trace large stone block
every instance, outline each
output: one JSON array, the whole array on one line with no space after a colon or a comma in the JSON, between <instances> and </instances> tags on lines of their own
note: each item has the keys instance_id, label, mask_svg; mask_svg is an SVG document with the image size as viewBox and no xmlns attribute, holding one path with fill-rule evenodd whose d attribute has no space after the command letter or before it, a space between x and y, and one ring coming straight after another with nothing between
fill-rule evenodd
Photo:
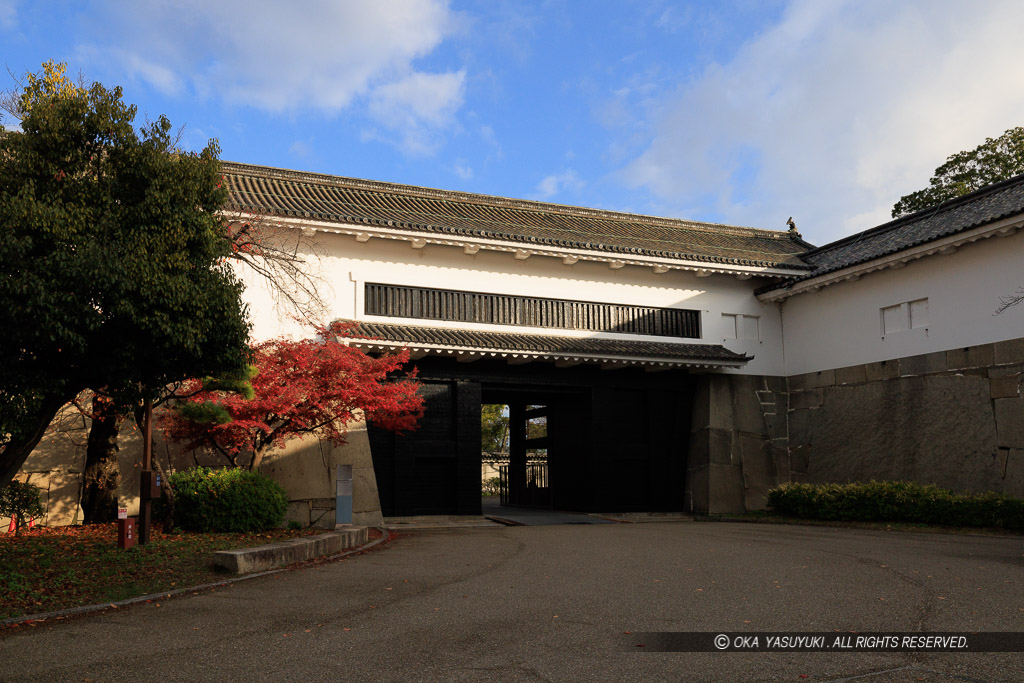
<instances>
[{"instance_id":1,"label":"large stone block","mask_svg":"<svg viewBox=\"0 0 1024 683\"><path fill-rule=\"evenodd\" d=\"M708 409L709 413L708 426L721 429L732 429L736 425L733 413L733 391L729 376L721 375L708 375L709 400Z\"/></svg>"},{"instance_id":2,"label":"large stone block","mask_svg":"<svg viewBox=\"0 0 1024 683\"><path fill-rule=\"evenodd\" d=\"M691 417L691 430L695 431L710 426L711 375L701 375L696 378L694 391L692 412Z\"/></svg>"},{"instance_id":3,"label":"large stone block","mask_svg":"<svg viewBox=\"0 0 1024 683\"><path fill-rule=\"evenodd\" d=\"M709 428L704 428L691 434L689 440L689 444L687 468L693 470L701 467L705 467L710 463L709 454Z\"/></svg>"},{"instance_id":4,"label":"large stone block","mask_svg":"<svg viewBox=\"0 0 1024 683\"><path fill-rule=\"evenodd\" d=\"M953 349L946 352L946 367L950 370L955 370L979 368L987 368L994 364L994 344L984 344L960 349Z\"/></svg>"},{"instance_id":5,"label":"large stone block","mask_svg":"<svg viewBox=\"0 0 1024 683\"><path fill-rule=\"evenodd\" d=\"M790 400L789 404L790 410L802 410L821 407L824 399L824 388L815 388L809 390L792 392L790 395Z\"/></svg>"},{"instance_id":6,"label":"large stone block","mask_svg":"<svg viewBox=\"0 0 1024 683\"><path fill-rule=\"evenodd\" d=\"M790 449L773 444L771 448L776 477L776 485L790 481L791 464Z\"/></svg>"},{"instance_id":7,"label":"large stone block","mask_svg":"<svg viewBox=\"0 0 1024 683\"><path fill-rule=\"evenodd\" d=\"M883 381L893 379L899 376L899 361L895 359L893 360L875 362L864 365L865 375L866 381L870 382Z\"/></svg>"},{"instance_id":8,"label":"large stone block","mask_svg":"<svg viewBox=\"0 0 1024 683\"><path fill-rule=\"evenodd\" d=\"M287 507L285 517L285 524L293 522L297 523L300 527L305 528L310 526L311 522L310 505L310 501L306 500L290 501Z\"/></svg>"},{"instance_id":9,"label":"large stone block","mask_svg":"<svg viewBox=\"0 0 1024 683\"><path fill-rule=\"evenodd\" d=\"M1024 448L1024 398L1005 398L994 400L998 440L998 446L1002 448Z\"/></svg>"},{"instance_id":10,"label":"large stone block","mask_svg":"<svg viewBox=\"0 0 1024 683\"><path fill-rule=\"evenodd\" d=\"M1007 449L1002 451L1003 481L1002 492L1017 497L1024 497L1024 450L1020 449Z\"/></svg>"},{"instance_id":11,"label":"large stone block","mask_svg":"<svg viewBox=\"0 0 1024 683\"><path fill-rule=\"evenodd\" d=\"M353 467L353 513L370 513L375 512L379 515L381 510L375 473L372 467Z\"/></svg>"},{"instance_id":12,"label":"large stone block","mask_svg":"<svg viewBox=\"0 0 1024 683\"><path fill-rule=\"evenodd\" d=\"M334 502L336 491L336 465L352 465L353 485L353 516L359 515L362 524L377 525L382 522L378 490L365 423L361 421L351 424L344 444L338 445L312 437L308 437L290 442L281 450L273 453L262 463L261 471L276 480L285 488L291 501L309 501L309 523L324 528L332 528L334 523Z\"/></svg>"},{"instance_id":13,"label":"large stone block","mask_svg":"<svg viewBox=\"0 0 1024 683\"><path fill-rule=\"evenodd\" d=\"M709 466L704 466L688 470L684 493L685 499L685 510L690 513L701 514L709 514Z\"/></svg>"},{"instance_id":14,"label":"large stone block","mask_svg":"<svg viewBox=\"0 0 1024 683\"><path fill-rule=\"evenodd\" d=\"M786 406L781 406L778 413L769 415L765 415L765 430L764 435L772 440L785 440L788 444L788 416L786 410Z\"/></svg>"},{"instance_id":15,"label":"large stone block","mask_svg":"<svg viewBox=\"0 0 1024 683\"><path fill-rule=\"evenodd\" d=\"M1024 338L1016 339L998 342L994 343L994 363L1000 365L1024 362Z\"/></svg>"},{"instance_id":16,"label":"large stone block","mask_svg":"<svg viewBox=\"0 0 1024 683\"><path fill-rule=\"evenodd\" d=\"M922 354L899 359L899 373L901 377L939 373L946 371L946 352L932 352L934 353Z\"/></svg>"},{"instance_id":17,"label":"large stone block","mask_svg":"<svg viewBox=\"0 0 1024 683\"><path fill-rule=\"evenodd\" d=\"M836 369L836 384L852 384L863 383L867 381L867 371L865 365L856 365Z\"/></svg>"},{"instance_id":18,"label":"large stone block","mask_svg":"<svg viewBox=\"0 0 1024 683\"><path fill-rule=\"evenodd\" d=\"M788 386L790 391L795 391L811 389L822 387L832 386L836 384L836 372L832 369L792 376L788 380Z\"/></svg>"},{"instance_id":19,"label":"large stone block","mask_svg":"<svg viewBox=\"0 0 1024 683\"><path fill-rule=\"evenodd\" d=\"M767 492L777 484L774 459L770 442L744 435L740 435L740 448L742 456L742 468L744 491L744 505L746 510L764 510Z\"/></svg>"},{"instance_id":20,"label":"large stone block","mask_svg":"<svg viewBox=\"0 0 1024 683\"><path fill-rule=\"evenodd\" d=\"M1005 365L991 367L987 369L987 376L991 378L1014 376L1018 376L1024 372L1024 364L1020 363Z\"/></svg>"},{"instance_id":21,"label":"large stone block","mask_svg":"<svg viewBox=\"0 0 1024 683\"><path fill-rule=\"evenodd\" d=\"M794 448L809 442L815 432L813 425L813 418L816 411L808 410L795 410L788 413L789 429L788 438L790 447Z\"/></svg>"},{"instance_id":22,"label":"large stone block","mask_svg":"<svg viewBox=\"0 0 1024 683\"><path fill-rule=\"evenodd\" d=\"M992 481L992 456L996 448L996 428L987 379L979 376L943 374L907 377L882 382L836 387L828 391L825 403L817 410L791 412L792 471L799 472L805 451L807 459L807 480L814 482L841 482L873 479L911 479L929 481L953 488L963 488L971 480L983 486ZM801 419L803 413L813 413L813 419ZM808 444L806 451L797 447Z\"/></svg>"},{"instance_id":23,"label":"large stone block","mask_svg":"<svg viewBox=\"0 0 1024 683\"><path fill-rule=\"evenodd\" d=\"M46 494L46 524L50 526L62 526L82 523L84 519L80 505L82 479L81 474L57 471L48 474L48 478Z\"/></svg>"},{"instance_id":24,"label":"large stone block","mask_svg":"<svg viewBox=\"0 0 1024 683\"><path fill-rule=\"evenodd\" d=\"M811 444L805 444L789 449L790 474L798 473L803 474L807 473L812 448Z\"/></svg>"},{"instance_id":25,"label":"large stone block","mask_svg":"<svg viewBox=\"0 0 1024 683\"><path fill-rule=\"evenodd\" d=\"M764 376L762 378L767 389L777 395L784 394L788 391L788 385L787 378L783 376Z\"/></svg>"},{"instance_id":26,"label":"large stone block","mask_svg":"<svg viewBox=\"0 0 1024 683\"><path fill-rule=\"evenodd\" d=\"M730 376L730 385L733 406L732 413L733 421L732 428L738 431L764 435L768 430L765 419L765 412L776 413L776 407L773 400L766 410L759 396L759 392L763 391L764 383L762 377L752 376Z\"/></svg>"},{"instance_id":27,"label":"large stone block","mask_svg":"<svg viewBox=\"0 0 1024 683\"><path fill-rule=\"evenodd\" d=\"M718 429L709 429L707 432L708 454L708 463L712 465L730 465L739 464L738 455L735 445L736 433L730 430Z\"/></svg>"},{"instance_id":28,"label":"large stone block","mask_svg":"<svg viewBox=\"0 0 1024 683\"><path fill-rule=\"evenodd\" d=\"M311 436L288 442L282 449L270 452L260 467L260 471L277 481L286 491L290 500L305 500L319 498L333 497L334 493L333 477L319 439Z\"/></svg>"},{"instance_id":29,"label":"large stone block","mask_svg":"<svg viewBox=\"0 0 1024 683\"><path fill-rule=\"evenodd\" d=\"M994 399L1005 398L1017 398L1021 396L1020 389L1020 374L1012 374L1012 375L993 377L990 378L990 397Z\"/></svg>"},{"instance_id":30,"label":"large stone block","mask_svg":"<svg viewBox=\"0 0 1024 683\"><path fill-rule=\"evenodd\" d=\"M745 500L742 467L738 465L711 465L708 469L708 486L709 514L739 514L745 512Z\"/></svg>"}]
</instances>

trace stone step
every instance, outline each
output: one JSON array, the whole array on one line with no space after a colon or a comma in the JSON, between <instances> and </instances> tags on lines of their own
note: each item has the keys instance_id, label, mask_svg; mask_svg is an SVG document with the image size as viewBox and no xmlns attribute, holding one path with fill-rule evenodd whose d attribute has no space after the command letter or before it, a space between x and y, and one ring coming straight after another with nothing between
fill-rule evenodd
<instances>
[{"instance_id":1,"label":"stone step","mask_svg":"<svg viewBox=\"0 0 1024 683\"><path fill-rule=\"evenodd\" d=\"M232 574L240 575L263 571L295 563L327 556L368 543L368 527L352 527L314 536L301 537L266 545L233 550L219 551L214 554L214 563L217 568Z\"/></svg>"}]
</instances>

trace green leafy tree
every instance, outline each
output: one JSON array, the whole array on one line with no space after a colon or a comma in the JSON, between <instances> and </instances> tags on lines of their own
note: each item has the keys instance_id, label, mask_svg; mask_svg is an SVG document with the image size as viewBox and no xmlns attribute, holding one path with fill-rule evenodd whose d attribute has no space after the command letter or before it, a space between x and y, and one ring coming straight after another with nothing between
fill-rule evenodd
<instances>
[{"instance_id":1,"label":"green leafy tree","mask_svg":"<svg viewBox=\"0 0 1024 683\"><path fill-rule=\"evenodd\" d=\"M14 522L16 535L20 535L20 530L25 524L27 519L41 517L43 513L40 497L40 489L32 484L12 481L7 487L0 489L0 516L10 517Z\"/></svg>"},{"instance_id":2,"label":"green leafy tree","mask_svg":"<svg viewBox=\"0 0 1024 683\"><path fill-rule=\"evenodd\" d=\"M227 196L221 182L216 142L195 154L177 149L170 122L164 117L135 129L135 107L123 103L121 89L70 84L62 65L50 63L38 74L31 74L14 108L20 120L21 133L0 133L0 330L0 487L9 482L37 443L59 408L87 388L100 391L125 410L161 393L166 385L191 377L237 375L247 368L249 326L241 296L242 286L227 263L232 246L218 212Z\"/></svg>"},{"instance_id":3,"label":"green leafy tree","mask_svg":"<svg viewBox=\"0 0 1024 683\"><path fill-rule=\"evenodd\" d=\"M508 432L509 418L506 406L499 404L484 404L481 408L481 448L483 452L492 453L503 453L508 451Z\"/></svg>"},{"instance_id":4,"label":"green leafy tree","mask_svg":"<svg viewBox=\"0 0 1024 683\"><path fill-rule=\"evenodd\" d=\"M928 187L900 198L892 210L892 217L896 218L938 205L943 202L969 193L991 184L1024 173L1024 127L1016 127L1008 130L997 138L990 138L973 150L959 152L949 157L946 162L935 170Z\"/></svg>"}]
</instances>

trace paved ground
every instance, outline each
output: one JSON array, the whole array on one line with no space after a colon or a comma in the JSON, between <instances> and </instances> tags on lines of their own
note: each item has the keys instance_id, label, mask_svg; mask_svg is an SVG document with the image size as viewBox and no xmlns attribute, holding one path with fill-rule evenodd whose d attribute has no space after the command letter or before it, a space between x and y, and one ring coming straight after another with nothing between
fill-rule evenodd
<instances>
[{"instance_id":1,"label":"paved ground","mask_svg":"<svg viewBox=\"0 0 1024 683\"><path fill-rule=\"evenodd\" d=\"M610 520L581 513L565 512L542 508L502 506L496 495L482 498L482 512L486 518L507 524L527 526L562 524L602 524L615 523Z\"/></svg>"},{"instance_id":2,"label":"paved ground","mask_svg":"<svg viewBox=\"0 0 1024 683\"><path fill-rule=\"evenodd\" d=\"M656 653L633 649L623 631L939 631L943 630L1024 631L1024 541L1020 538L891 533L814 527L692 522L483 528L410 532L374 551L341 562L255 579L211 592L22 630L0 637L0 679L49 681L354 680L637 681L641 680L812 681L1024 681L1024 654L876 654Z\"/></svg>"}]
</instances>

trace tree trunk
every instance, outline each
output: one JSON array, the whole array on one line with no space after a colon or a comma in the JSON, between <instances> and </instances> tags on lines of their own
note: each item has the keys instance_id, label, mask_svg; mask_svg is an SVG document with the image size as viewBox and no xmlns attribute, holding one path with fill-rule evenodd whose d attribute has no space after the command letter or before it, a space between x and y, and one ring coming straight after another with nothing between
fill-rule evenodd
<instances>
[{"instance_id":1,"label":"tree trunk","mask_svg":"<svg viewBox=\"0 0 1024 683\"><path fill-rule=\"evenodd\" d=\"M117 454L119 449L117 442L122 416L118 414L108 399L99 395L94 395L92 402L92 422L88 438L82 502L85 524L110 522L116 519L118 505L117 492L121 479Z\"/></svg>"},{"instance_id":2,"label":"tree trunk","mask_svg":"<svg viewBox=\"0 0 1024 683\"><path fill-rule=\"evenodd\" d=\"M270 447L269 444L265 444L253 450L252 459L248 465L247 469L251 471L258 471L266 454Z\"/></svg>"},{"instance_id":3,"label":"tree trunk","mask_svg":"<svg viewBox=\"0 0 1024 683\"><path fill-rule=\"evenodd\" d=\"M45 434L47 429L61 407L73 398L74 394L68 395L51 396L43 399L35 413L23 422L26 427L13 436L0 450L0 488L6 487L18 472L33 450Z\"/></svg>"}]
</instances>

